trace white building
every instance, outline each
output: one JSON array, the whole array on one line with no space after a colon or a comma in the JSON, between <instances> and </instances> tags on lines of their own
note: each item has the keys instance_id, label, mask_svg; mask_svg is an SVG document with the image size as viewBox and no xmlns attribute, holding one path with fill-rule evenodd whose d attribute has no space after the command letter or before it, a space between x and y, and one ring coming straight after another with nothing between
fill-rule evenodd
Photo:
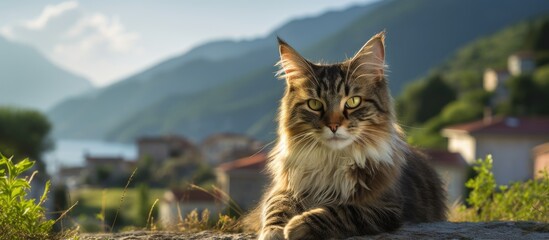
<instances>
[{"instance_id":1,"label":"white building","mask_svg":"<svg viewBox=\"0 0 549 240\"><path fill-rule=\"evenodd\" d=\"M533 150L534 160L534 174L535 178L538 178L543 177L543 172L545 171L549 172L549 142L545 143L535 147Z\"/></svg>"},{"instance_id":2,"label":"white building","mask_svg":"<svg viewBox=\"0 0 549 240\"><path fill-rule=\"evenodd\" d=\"M493 99L495 103L499 103L508 98L508 92L506 87L506 83L508 79L509 79L511 75L507 69L497 69L489 68L484 71L483 81L484 89L489 92L495 93Z\"/></svg>"},{"instance_id":3,"label":"white building","mask_svg":"<svg viewBox=\"0 0 549 240\"><path fill-rule=\"evenodd\" d=\"M460 153L469 164L473 164L477 159L482 158L491 153L494 159L493 166L493 173L498 184L508 184L514 181L523 181L532 178L534 170L532 149L536 146L549 141L549 118L525 118L503 117L496 117L496 118L455 125L443 129L442 134L449 139L448 146L448 151Z\"/></svg>"},{"instance_id":4,"label":"white building","mask_svg":"<svg viewBox=\"0 0 549 240\"><path fill-rule=\"evenodd\" d=\"M221 164L216 168L216 172L218 183L223 191L228 194L241 209L246 210L253 208L260 199L265 188L269 181L269 176L265 169L267 160L267 153L259 153L252 156L229 162Z\"/></svg>"},{"instance_id":5,"label":"white building","mask_svg":"<svg viewBox=\"0 0 549 240\"><path fill-rule=\"evenodd\" d=\"M535 61L534 56L532 53L528 52L520 52L513 54L508 57L508 64L509 72L514 76L531 73L535 68Z\"/></svg>"},{"instance_id":6,"label":"white building","mask_svg":"<svg viewBox=\"0 0 549 240\"><path fill-rule=\"evenodd\" d=\"M508 98L509 94L506 85L507 80L512 76L517 76L530 73L535 70L535 60L532 53L528 52L519 52L509 56L507 63L507 68L500 69L488 68L484 71L483 81L483 85L485 90L494 94L492 100L494 104L500 103Z\"/></svg>"},{"instance_id":7,"label":"white building","mask_svg":"<svg viewBox=\"0 0 549 240\"><path fill-rule=\"evenodd\" d=\"M462 202L465 188L464 184L467 176L468 166L461 154L444 150L427 149L422 151L426 154L430 164L436 171L441 178L444 184L444 187L447 193L447 200L450 205L457 202Z\"/></svg>"}]
</instances>

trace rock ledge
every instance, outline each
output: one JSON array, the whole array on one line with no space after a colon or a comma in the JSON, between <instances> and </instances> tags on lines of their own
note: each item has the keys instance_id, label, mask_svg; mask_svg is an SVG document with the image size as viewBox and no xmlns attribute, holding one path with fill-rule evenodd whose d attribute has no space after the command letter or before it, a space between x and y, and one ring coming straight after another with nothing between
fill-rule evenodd
<instances>
[{"instance_id":1,"label":"rock ledge","mask_svg":"<svg viewBox=\"0 0 549 240\"><path fill-rule=\"evenodd\" d=\"M521 222L491 222L481 223L461 222L457 223L451 222L439 222L437 223L427 223L412 225L406 225L397 231L389 233L385 233L373 236L367 236L353 237L348 239L549 239L549 223ZM85 234L81 235L81 239L93 240L104 239L158 239L162 240L173 239L218 239L222 240L239 239L255 239L257 235L250 233L244 233L232 234L207 231L196 233L187 233L160 231L156 232L144 231L133 231L113 234Z\"/></svg>"}]
</instances>

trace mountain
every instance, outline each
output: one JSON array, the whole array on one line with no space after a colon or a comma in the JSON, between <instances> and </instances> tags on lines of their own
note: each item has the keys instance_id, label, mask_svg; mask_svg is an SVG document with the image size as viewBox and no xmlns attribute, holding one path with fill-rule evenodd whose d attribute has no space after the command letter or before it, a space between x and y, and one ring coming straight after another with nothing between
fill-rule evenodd
<instances>
[{"instance_id":1,"label":"mountain","mask_svg":"<svg viewBox=\"0 0 549 240\"><path fill-rule=\"evenodd\" d=\"M293 20L276 29L265 37L248 40L222 40L205 43L193 48L184 54L170 59L163 62L146 71L147 73L151 72L155 72L159 69L168 69L180 66L190 61L197 59L201 59L215 61L238 57L246 54L258 49L272 47L273 41L277 35L286 36L290 36L294 47L304 47L325 37L335 33L365 14L374 10L387 2L375 2L369 5L350 8L343 11L330 11L314 17L309 17ZM302 34L305 29L310 30L306 34ZM330 26L330 28L321 28L318 26ZM138 74L139 78L143 78L143 74Z\"/></svg>"},{"instance_id":2,"label":"mountain","mask_svg":"<svg viewBox=\"0 0 549 240\"><path fill-rule=\"evenodd\" d=\"M21 44L12 42L0 37L0 89L3 91L0 95L0 105L12 105L20 107L36 108L42 110L46 110L63 99L80 94L92 89L90 82L84 78L68 72L54 65L36 50L28 46Z\"/></svg>"},{"instance_id":3,"label":"mountain","mask_svg":"<svg viewBox=\"0 0 549 240\"><path fill-rule=\"evenodd\" d=\"M148 108L128 117L107 135L108 140L129 141L137 136L176 133L183 134L196 140L218 132L239 132L265 140L270 139L274 136L275 113L284 87L284 82L272 78L274 67L268 67L251 73L234 81L228 82L215 88L189 95L175 95L157 103Z\"/></svg>"},{"instance_id":4,"label":"mountain","mask_svg":"<svg viewBox=\"0 0 549 240\"><path fill-rule=\"evenodd\" d=\"M320 58L324 56L337 56L343 53L351 57L363 43L364 39L368 39L372 32L380 31L380 29L386 29L387 61L389 68L390 86L394 95L398 95L405 84L426 74L429 70L450 57L453 52L468 43L476 39L496 32L503 28L520 21L549 13L549 2L544 2L533 0L520 1L510 0L493 1L487 0L453 0L447 1L425 0L407 1L401 0L392 2L358 20L332 37L324 40L310 50L312 58Z\"/></svg>"},{"instance_id":5,"label":"mountain","mask_svg":"<svg viewBox=\"0 0 549 240\"><path fill-rule=\"evenodd\" d=\"M130 141L140 135L179 133L198 140L214 132L224 131L248 133L261 139L272 139L274 135L274 116L283 88L283 81L276 81L273 75L278 56L274 35L281 36L308 58L329 61L337 61L353 55L372 35L384 29L387 31L387 61L390 66L389 73L390 85L394 95L398 94L403 85L424 74L431 68L444 60L460 47L484 35L492 33L512 23L545 13L549 10L549 3L535 0L518 1L506 0L497 2L482 0L445 1L427 0L411 1L395 0L380 2L373 6L354 7L343 11L331 13L333 17L327 21L324 15L289 23L276 30L265 38L249 41L250 48L237 54L227 51L220 51L224 56L216 59L208 58L208 51L202 49L198 57L185 60L185 55L160 64L172 63L171 68L165 67L160 73L150 74L150 80L133 81L139 74L119 83L127 88L115 91L117 85L104 89L103 93L111 91L118 96L120 102L81 98L62 103L48 114L54 121L57 137L94 137L125 141ZM358 13L354 19L337 25L338 16L346 16L347 12ZM305 21L310 23L301 26L295 22ZM80 114L87 114L77 119L71 118ZM265 47L260 41L269 41ZM170 78L176 79L180 82L165 80ZM154 89L165 88L163 93ZM178 66L177 61L185 62Z\"/></svg>"},{"instance_id":6,"label":"mountain","mask_svg":"<svg viewBox=\"0 0 549 240\"><path fill-rule=\"evenodd\" d=\"M284 34L293 35L289 40L294 40L297 46L307 46L336 32L382 3L376 3L367 6L357 7L343 11L332 11L319 16L294 20L278 28L269 35L259 39L244 41L216 41L199 46L182 55L164 61L146 70L103 89L62 102L48 112L48 116L54 123L53 135L57 137L74 138L103 138L127 118L161 101L171 97L195 93L209 88L213 88L266 66L272 66L277 53L272 49L276 34ZM329 24L334 28L320 29L316 24ZM311 29L306 36L297 34L307 29Z\"/></svg>"}]
</instances>

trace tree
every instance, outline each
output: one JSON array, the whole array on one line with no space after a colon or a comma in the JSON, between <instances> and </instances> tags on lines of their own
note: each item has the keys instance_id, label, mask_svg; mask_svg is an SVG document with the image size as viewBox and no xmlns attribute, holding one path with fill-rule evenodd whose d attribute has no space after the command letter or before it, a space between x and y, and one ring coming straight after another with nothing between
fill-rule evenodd
<instances>
[{"instance_id":1,"label":"tree","mask_svg":"<svg viewBox=\"0 0 549 240\"><path fill-rule=\"evenodd\" d=\"M512 78L508 80L507 85L509 92L509 99L500 108L500 112L507 115L525 116L548 115L549 113L549 105L546 104L549 102L549 79L544 79L546 76L542 73L540 74L536 74L537 80L531 75L523 75Z\"/></svg>"},{"instance_id":2,"label":"tree","mask_svg":"<svg viewBox=\"0 0 549 240\"><path fill-rule=\"evenodd\" d=\"M406 124L415 125L423 123L435 116L449 103L456 99L456 93L444 80L440 74L432 74L425 79L415 82L407 86L400 97L397 101L397 110L400 121Z\"/></svg>"},{"instance_id":3,"label":"tree","mask_svg":"<svg viewBox=\"0 0 549 240\"><path fill-rule=\"evenodd\" d=\"M441 136L440 131L445 127L455 124L476 120L482 117L484 110L484 106L486 106L489 99L490 94L479 88L478 90L470 91L461 95L459 99L448 104L444 107L440 114L426 122L422 127L416 128L410 133L409 141L413 144L423 147L436 148L443 148L447 147L446 140Z\"/></svg>"},{"instance_id":4,"label":"tree","mask_svg":"<svg viewBox=\"0 0 549 240\"><path fill-rule=\"evenodd\" d=\"M529 30L524 42L526 48L536 52L541 51L549 51L549 19L544 19L541 21L532 23L529 27Z\"/></svg>"},{"instance_id":5,"label":"tree","mask_svg":"<svg viewBox=\"0 0 549 240\"><path fill-rule=\"evenodd\" d=\"M529 27L528 32L525 38L524 43L524 48L529 50L535 53L536 62L537 66L541 66L549 63L549 19L545 18L540 21L532 22Z\"/></svg>"},{"instance_id":6,"label":"tree","mask_svg":"<svg viewBox=\"0 0 549 240\"><path fill-rule=\"evenodd\" d=\"M50 139L47 137L51 129L51 125L45 116L39 112L34 110L27 110L8 107L0 107L0 151L6 156L11 156L15 155L24 158L29 158L36 161L38 170L40 173L44 173L45 167L41 159L42 153L50 149L53 145Z\"/></svg>"}]
</instances>

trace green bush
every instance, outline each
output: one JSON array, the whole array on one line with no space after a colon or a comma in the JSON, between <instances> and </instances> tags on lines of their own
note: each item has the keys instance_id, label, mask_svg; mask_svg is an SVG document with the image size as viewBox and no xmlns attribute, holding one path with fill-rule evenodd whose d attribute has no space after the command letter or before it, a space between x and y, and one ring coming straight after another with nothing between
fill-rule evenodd
<instances>
[{"instance_id":1,"label":"green bush","mask_svg":"<svg viewBox=\"0 0 549 240\"><path fill-rule=\"evenodd\" d=\"M471 191L467 201L470 207L461 206L457 212L458 217L454 216L454 220L465 221L532 221L549 222L549 185L549 177L546 171L541 179L532 179L525 182L516 182L510 185L497 186L492 170L492 158L489 154L485 160L478 160L474 169L478 176L468 180L465 184Z\"/></svg>"},{"instance_id":2,"label":"green bush","mask_svg":"<svg viewBox=\"0 0 549 240\"><path fill-rule=\"evenodd\" d=\"M33 199L26 199L34 173L29 179L20 177L22 173L30 169L35 162L25 159L16 164L13 163L11 158L7 158L0 154L0 228L2 231L0 239L43 239L52 238L52 228L54 221L45 219L45 209L41 206L46 199L46 195L50 186L49 180L46 184L44 192L38 202Z\"/></svg>"}]
</instances>

